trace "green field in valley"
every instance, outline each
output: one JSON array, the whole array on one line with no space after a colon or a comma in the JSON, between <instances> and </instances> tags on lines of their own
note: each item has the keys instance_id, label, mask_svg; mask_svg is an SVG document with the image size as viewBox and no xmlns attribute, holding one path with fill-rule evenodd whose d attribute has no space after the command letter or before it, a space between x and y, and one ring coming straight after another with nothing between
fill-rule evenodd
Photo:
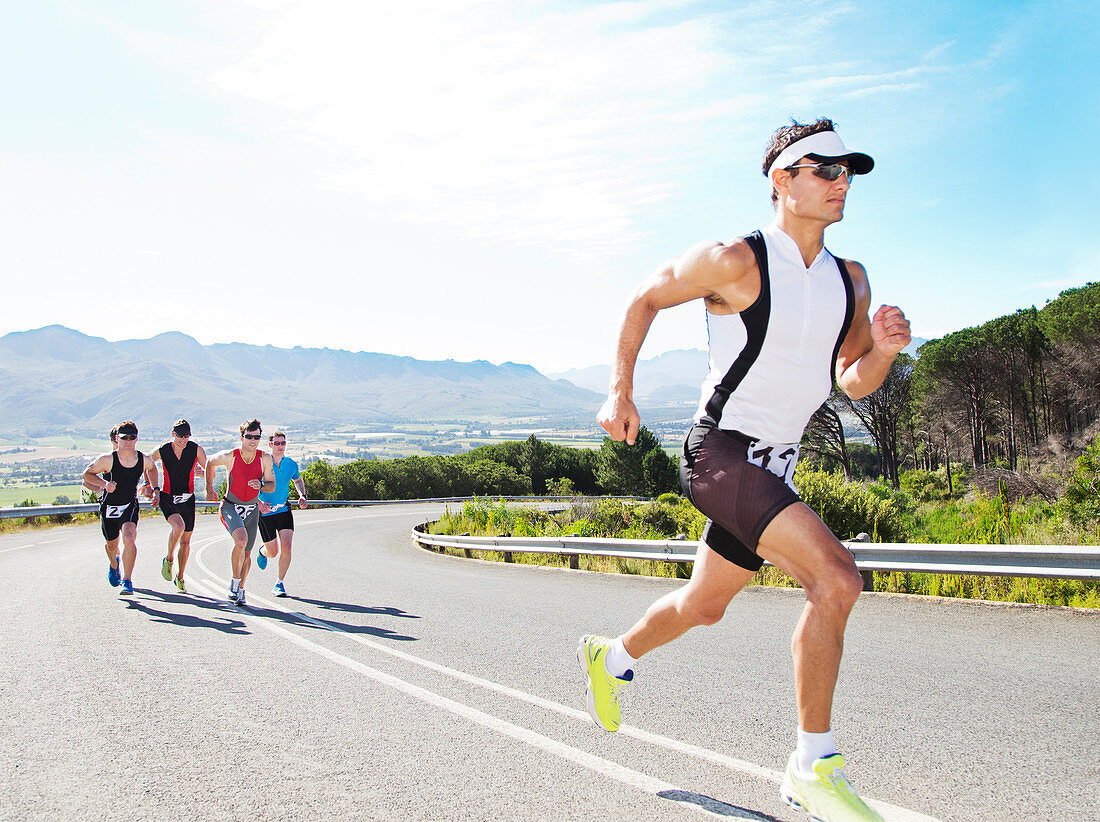
<instances>
[{"instance_id":1,"label":"green field in valley","mask_svg":"<svg viewBox=\"0 0 1100 822\"><path fill-rule=\"evenodd\" d=\"M66 496L73 502L80 502L82 486L78 484L41 487L36 487L27 485L0 487L0 507L11 507L17 505L27 499L33 500L40 505L51 505L58 496Z\"/></svg>"}]
</instances>

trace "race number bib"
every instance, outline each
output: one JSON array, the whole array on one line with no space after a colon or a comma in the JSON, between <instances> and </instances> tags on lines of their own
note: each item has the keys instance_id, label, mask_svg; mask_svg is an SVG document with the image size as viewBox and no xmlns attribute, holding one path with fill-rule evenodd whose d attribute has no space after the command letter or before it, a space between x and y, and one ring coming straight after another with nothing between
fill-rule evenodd
<instances>
[{"instance_id":1,"label":"race number bib","mask_svg":"<svg viewBox=\"0 0 1100 822\"><path fill-rule=\"evenodd\" d=\"M110 519L121 518L129 506L129 505L118 506L116 505L107 505L105 508L105 517Z\"/></svg>"},{"instance_id":2,"label":"race number bib","mask_svg":"<svg viewBox=\"0 0 1100 822\"><path fill-rule=\"evenodd\" d=\"M172 500L173 504L181 504L187 502L194 494L189 493L187 494L177 495L173 495Z\"/></svg>"},{"instance_id":3,"label":"race number bib","mask_svg":"<svg viewBox=\"0 0 1100 822\"><path fill-rule=\"evenodd\" d=\"M759 439L754 445L748 447L747 456L747 461L772 473L783 480L791 489L796 491L793 482L793 476L798 461L799 449L798 445L768 443Z\"/></svg>"},{"instance_id":4,"label":"race number bib","mask_svg":"<svg viewBox=\"0 0 1100 822\"><path fill-rule=\"evenodd\" d=\"M248 517L256 507L256 505L249 505L235 504L235 508L238 515L243 519Z\"/></svg>"}]
</instances>

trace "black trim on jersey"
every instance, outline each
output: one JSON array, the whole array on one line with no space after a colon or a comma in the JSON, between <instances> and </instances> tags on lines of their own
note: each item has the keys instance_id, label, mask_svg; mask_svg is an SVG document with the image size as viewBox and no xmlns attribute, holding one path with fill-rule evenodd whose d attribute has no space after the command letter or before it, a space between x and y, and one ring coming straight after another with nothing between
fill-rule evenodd
<instances>
[{"instance_id":1,"label":"black trim on jersey","mask_svg":"<svg viewBox=\"0 0 1100 822\"><path fill-rule=\"evenodd\" d=\"M846 299L846 308L843 323L832 355L830 375L832 384L836 384L836 366L840 349L852 324L855 306L854 289L851 278L844 261L834 256L844 286Z\"/></svg>"},{"instance_id":2,"label":"black trim on jersey","mask_svg":"<svg viewBox=\"0 0 1100 822\"><path fill-rule=\"evenodd\" d=\"M189 440L185 445L181 457L177 459L171 442L163 444L158 450L165 473L162 492L166 491L172 494L194 493L191 484L192 474L197 458L197 444Z\"/></svg>"},{"instance_id":3,"label":"black trim on jersey","mask_svg":"<svg viewBox=\"0 0 1100 822\"><path fill-rule=\"evenodd\" d=\"M764 342L770 317L771 302L770 293L770 282L766 242L758 229L744 238L752 250L756 259L760 275L760 295L753 305L740 313L747 335L746 343L726 374L716 386L712 395L705 407L706 414L699 420L700 424L717 427L724 407L733 391L737 388L759 356Z\"/></svg>"},{"instance_id":4,"label":"black trim on jersey","mask_svg":"<svg viewBox=\"0 0 1100 822\"><path fill-rule=\"evenodd\" d=\"M140 451L136 451L137 461L133 467L129 468L123 466L116 450L112 455L112 469L104 475L106 480L115 482L116 486L115 490L111 492L104 491L100 501L104 504L115 505L125 505L136 499L138 485L144 472L144 463L145 455Z\"/></svg>"}]
</instances>

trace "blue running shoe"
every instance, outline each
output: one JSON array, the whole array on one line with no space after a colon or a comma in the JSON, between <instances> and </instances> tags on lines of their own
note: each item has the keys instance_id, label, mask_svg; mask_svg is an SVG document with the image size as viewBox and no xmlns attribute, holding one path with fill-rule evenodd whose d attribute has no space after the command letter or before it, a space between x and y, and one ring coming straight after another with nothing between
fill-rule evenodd
<instances>
[{"instance_id":1,"label":"blue running shoe","mask_svg":"<svg viewBox=\"0 0 1100 822\"><path fill-rule=\"evenodd\" d=\"M117 566L110 566L107 575L107 581L111 587L118 587L121 581L120 566L116 565Z\"/></svg>"},{"instance_id":2,"label":"blue running shoe","mask_svg":"<svg viewBox=\"0 0 1100 822\"><path fill-rule=\"evenodd\" d=\"M257 566L261 570L265 570L268 563L268 558L264 553L262 545L258 550L256 561Z\"/></svg>"},{"instance_id":3,"label":"blue running shoe","mask_svg":"<svg viewBox=\"0 0 1100 822\"><path fill-rule=\"evenodd\" d=\"M131 580L122 580L120 593L119 591L120 596L132 596L134 592Z\"/></svg>"},{"instance_id":4,"label":"blue running shoe","mask_svg":"<svg viewBox=\"0 0 1100 822\"><path fill-rule=\"evenodd\" d=\"M281 581L277 581L272 590L272 594L277 597L287 597L287 594L285 590L284 583Z\"/></svg>"}]
</instances>

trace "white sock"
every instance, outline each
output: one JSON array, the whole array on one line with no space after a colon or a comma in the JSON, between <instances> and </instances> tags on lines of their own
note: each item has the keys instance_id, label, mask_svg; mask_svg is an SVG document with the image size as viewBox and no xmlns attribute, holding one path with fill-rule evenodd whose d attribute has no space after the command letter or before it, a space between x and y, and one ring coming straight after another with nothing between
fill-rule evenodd
<instances>
[{"instance_id":1,"label":"white sock","mask_svg":"<svg viewBox=\"0 0 1100 822\"><path fill-rule=\"evenodd\" d=\"M797 733L796 766L801 773L808 776L813 774L813 761L837 753L835 743L831 729L823 733L808 733L799 728Z\"/></svg>"},{"instance_id":2,"label":"white sock","mask_svg":"<svg viewBox=\"0 0 1100 822\"><path fill-rule=\"evenodd\" d=\"M614 676L622 678L628 670L632 670L638 661L627 652L621 636L614 640L605 660L605 669Z\"/></svg>"},{"instance_id":3,"label":"white sock","mask_svg":"<svg viewBox=\"0 0 1100 822\"><path fill-rule=\"evenodd\" d=\"M238 578L233 578L231 581L230 591L236 591L240 588L240 584L241 580Z\"/></svg>"},{"instance_id":4,"label":"white sock","mask_svg":"<svg viewBox=\"0 0 1100 822\"><path fill-rule=\"evenodd\" d=\"M278 580L278 584L283 584L284 580L281 578L279 579Z\"/></svg>"}]
</instances>

